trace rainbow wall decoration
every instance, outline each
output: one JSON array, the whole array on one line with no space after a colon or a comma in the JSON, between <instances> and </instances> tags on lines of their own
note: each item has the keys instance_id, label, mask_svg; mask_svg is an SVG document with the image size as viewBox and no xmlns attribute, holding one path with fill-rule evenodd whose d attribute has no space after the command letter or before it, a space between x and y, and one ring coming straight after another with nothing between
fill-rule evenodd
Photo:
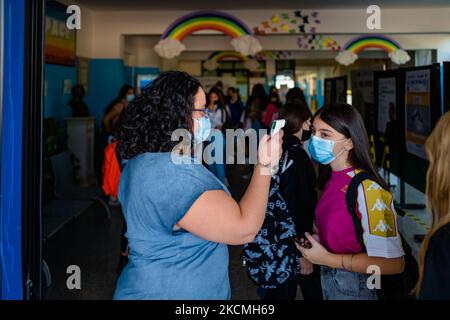
<instances>
[{"instance_id":1,"label":"rainbow wall decoration","mask_svg":"<svg viewBox=\"0 0 450 320\"><path fill-rule=\"evenodd\" d=\"M165 31L160 39L172 38L181 42L188 36L198 31L205 30L214 30L222 32L232 38L236 38L243 35L250 35L253 33L247 25L237 18L227 13L215 11L198 11L181 17L173 22Z\"/></svg>"},{"instance_id":2,"label":"rainbow wall decoration","mask_svg":"<svg viewBox=\"0 0 450 320\"><path fill-rule=\"evenodd\" d=\"M344 49L357 54L365 50L370 49L380 49L388 53L401 49L401 46L395 41L385 36L379 35L371 35L369 36L361 36L351 40L344 47Z\"/></svg>"},{"instance_id":3,"label":"rainbow wall decoration","mask_svg":"<svg viewBox=\"0 0 450 320\"><path fill-rule=\"evenodd\" d=\"M216 62L225 61L239 61L243 62L248 60L248 57L244 56L241 54L237 52L233 51L223 51L221 52L215 52L211 54L207 60L218 61Z\"/></svg>"},{"instance_id":4,"label":"rainbow wall decoration","mask_svg":"<svg viewBox=\"0 0 450 320\"><path fill-rule=\"evenodd\" d=\"M155 51L163 58L171 59L181 54L186 48L182 42L188 36L196 32L206 30L215 30L227 35L232 39L231 43L235 50L245 56L255 54L262 50L262 46L254 36L250 28L243 22L237 18L227 13L216 11L198 11L183 16L173 22L163 33L159 42L155 47Z\"/></svg>"},{"instance_id":5,"label":"rainbow wall decoration","mask_svg":"<svg viewBox=\"0 0 450 320\"><path fill-rule=\"evenodd\" d=\"M355 62L358 58L358 54L363 51L369 49L378 49L387 52L389 57L391 61L398 65L404 64L410 60L410 57L407 52L402 49L399 43L388 37L380 35L364 35L351 40L345 45L343 50L339 52L335 59L341 64L346 66L350 65Z\"/></svg>"}]
</instances>

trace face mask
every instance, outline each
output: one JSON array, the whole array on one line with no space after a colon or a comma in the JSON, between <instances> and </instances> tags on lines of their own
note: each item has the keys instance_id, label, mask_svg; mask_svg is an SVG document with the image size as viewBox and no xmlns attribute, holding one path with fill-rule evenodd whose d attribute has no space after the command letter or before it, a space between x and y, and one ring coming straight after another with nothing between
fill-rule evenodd
<instances>
[{"instance_id":1,"label":"face mask","mask_svg":"<svg viewBox=\"0 0 450 320\"><path fill-rule=\"evenodd\" d=\"M211 128L211 123L208 117L201 117L203 118L195 119L194 117L194 121L197 121L198 124L196 133L194 133L194 143L197 144L207 140L210 134Z\"/></svg>"},{"instance_id":2,"label":"face mask","mask_svg":"<svg viewBox=\"0 0 450 320\"><path fill-rule=\"evenodd\" d=\"M127 101L130 102L134 100L135 96L134 94L130 94L128 95L127 96Z\"/></svg>"},{"instance_id":3,"label":"face mask","mask_svg":"<svg viewBox=\"0 0 450 320\"><path fill-rule=\"evenodd\" d=\"M344 139L336 141L324 139L316 136L312 135L309 145L308 149L313 159L318 162L324 165L327 165L331 163L345 151L344 149L336 156L334 156L333 151L335 143L346 141L348 139Z\"/></svg>"}]
</instances>

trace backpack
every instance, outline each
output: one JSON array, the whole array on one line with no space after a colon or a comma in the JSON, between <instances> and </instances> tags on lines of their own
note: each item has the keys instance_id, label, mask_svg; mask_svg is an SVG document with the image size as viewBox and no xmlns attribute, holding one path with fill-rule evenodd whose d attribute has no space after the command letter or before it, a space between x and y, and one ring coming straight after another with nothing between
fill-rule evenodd
<instances>
[{"instance_id":1,"label":"backpack","mask_svg":"<svg viewBox=\"0 0 450 320\"><path fill-rule=\"evenodd\" d=\"M111 196L117 198L120 176L122 168L119 160L120 158L117 153L117 146L118 142L114 141L107 146L104 152L104 158L102 170L103 179L103 183L102 188L106 196Z\"/></svg>"},{"instance_id":2,"label":"backpack","mask_svg":"<svg viewBox=\"0 0 450 320\"><path fill-rule=\"evenodd\" d=\"M414 299L411 293L414 288L418 278L418 265L412 253L412 250L404 238L399 232L404 252L405 266L403 273L395 275L381 275L381 289L377 291L378 298L381 300L401 300ZM346 202L348 211L351 215L356 233L357 239L364 251L366 251L366 249L363 238L363 230L361 222L357 214L356 207L357 207L358 187L365 180L369 180L377 182L377 178L366 172L358 172L352 179L348 187L346 194ZM399 215L404 215L404 212L400 208L395 208Z\"/></svg>"}]
</instances>

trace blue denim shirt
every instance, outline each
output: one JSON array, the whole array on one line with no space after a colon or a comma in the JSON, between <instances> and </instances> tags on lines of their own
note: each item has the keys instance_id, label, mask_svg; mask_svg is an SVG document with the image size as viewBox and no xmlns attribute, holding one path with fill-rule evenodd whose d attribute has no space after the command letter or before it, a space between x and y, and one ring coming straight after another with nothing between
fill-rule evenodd
<instances>
[{"instance_id":1,"label":"blue denim shirt","mask_svg":"<svg viewBox=\"0 0 450 320\"><path fill-rule=\"evenodd\" d=\"M118 281L114 299L171 299L175 300L206 299L222 300L230 298L230 287L228 273L228 249L226 245L208 241L183 230L173 231L174 226L181 220L192 205L207 190L229 190L201 164L174 164L171 153L146 153L129 160L121 176L119 190L119 197L128 229L126 235L129 242L129 261ZM176 156L177 160L189 160L192 158Z\"/></svg>"}]
</instances>

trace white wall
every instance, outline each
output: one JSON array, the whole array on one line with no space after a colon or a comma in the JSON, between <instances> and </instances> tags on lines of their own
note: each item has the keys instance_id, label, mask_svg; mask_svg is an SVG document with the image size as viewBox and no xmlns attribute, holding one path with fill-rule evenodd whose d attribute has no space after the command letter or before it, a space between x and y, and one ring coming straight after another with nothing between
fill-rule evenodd
<instances>
[{"instance_id":1,"label":"white wall","mask_svg":"<svg viewBox=\"0 0 450 320\"><path fill-rule=\"evenodd\" d=\"M161 35L172 21L188 12L182 11L165 11L137 12L130 11L126 12L95 12L93 58L116 58L121 56L122 52L120 37L124 35ZM382 10L382 30L375 32L384 34L399 33L435 33L450 32L450 8L439 8L427 9L422 8L418 9L388 9ZM317 25L317 31L323 33L347 33L351 34L360 33L374 33L366 28L367 15L364 8L359 9L319 10L320 25ZM275 14L283 12L289 12L289 10L244 10L242 11L229 11L230 14L234 15L247 23L251 28L260 25L262 21L269 19ZM199 44L199 49L195 46L191 49L203 50L208 44L201 44L196 40L192 40L190 36L185 43L195 45ZM277 35L276 38L281 37L279 41L285 45L292 40ZM223 45L224 48L229 50L230 46ZM290 49L287 47L278 47L278 49ZM268 41L263 40L266 44L271 41L267 36ZM416 41L420 44L420 38Z\"/></svg>"}]
</instances>

